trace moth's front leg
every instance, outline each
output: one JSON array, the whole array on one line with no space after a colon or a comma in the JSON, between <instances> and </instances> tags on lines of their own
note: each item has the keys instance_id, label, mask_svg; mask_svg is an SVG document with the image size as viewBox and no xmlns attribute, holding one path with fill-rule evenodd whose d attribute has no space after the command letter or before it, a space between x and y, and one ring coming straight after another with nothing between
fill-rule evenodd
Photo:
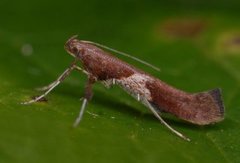
<instances>
[{"instance_id":1,"label":"moth's front leg","mask_svg":"<svg viewBox=\"0 0 240 163\"><path fill-rule=\"evenodd\" d=\"M44 87L41 89L46 91L46 92L32 100L25 102L21 103L24 104L30 104L36 102L44 97L48 94L66 78L71 72L71 71L75 69L76 59L56 80L49 85L45 87Z\"/></svg>"}]
</instances>

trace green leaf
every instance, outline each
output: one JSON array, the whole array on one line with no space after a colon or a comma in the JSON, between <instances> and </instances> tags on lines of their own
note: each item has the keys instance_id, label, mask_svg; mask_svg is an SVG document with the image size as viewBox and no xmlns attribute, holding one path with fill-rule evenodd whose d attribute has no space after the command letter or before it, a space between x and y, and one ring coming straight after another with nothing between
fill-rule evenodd
<instances>
[{"instance_id":1,"label":"green leaf","mask_svg":"<svg viewBox=\"0 0 240 163\"><path fill-rule=\"evenodd\" d=\"M83 1L35 1L25 0L16 2L0 1L2 7L0 13L1 22L0 31L0 143L0 162L122 162L240 162L239 120L240 112L240 43L239 2L222 0L214 2L205 1L197 2L172 0L168 2L148 1L99 1L95 0ZM190 92L199 92L218 87L222 88L226 111L225 120L215 125L201 127L189 124L169 115L162 116L172 127L191 138L191 142L186 142L170 132L143 106L127 95L124 91L117 87L106 89L100 84L96 84L94 88L94 97L88 106L79 128L72 128L73 123L79 112L86 76L75 71L47 97L47 102L38 102L27 106L20 103L40 94L35 88L48 84L57 78L67 67L73 59L63 48L65 41L74 34L78 34L80 39L94 41L131 54L161 68L161 72L156 72L127 58L118 57L152 74L158 78L180 89Z\"/></svg>"}]
</instances>

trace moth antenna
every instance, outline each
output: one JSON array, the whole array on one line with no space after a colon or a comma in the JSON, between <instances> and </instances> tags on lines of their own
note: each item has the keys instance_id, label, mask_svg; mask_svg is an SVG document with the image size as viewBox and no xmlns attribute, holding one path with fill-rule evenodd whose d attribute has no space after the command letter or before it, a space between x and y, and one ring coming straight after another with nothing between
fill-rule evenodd
<instances>
[{"instance_id":1,"label":"moth antenna","mask_svg":"<svg viewBox=\"0 0 240 163\"><path fill-rule=\"evenodd\" d=\"M138 58L128 54L114 49L98 43L94 42L81 40L83 42L95 45L108 50L116 53L130 58L143 64L152 68L157 71L161 71L159 70L161 69L149 63Z\"/></svg>"},{"instance_id":2,"label":"moth antenna","mask_svg":"<svg viewBox=\"0 0 240 163\"><path fill-rule=\"evenodd\" d=\"M73 36L67 40L67 43L73 40L74 38L75 40L78 36L79 35L75 35Z\"/></svg>"}]
</instances>

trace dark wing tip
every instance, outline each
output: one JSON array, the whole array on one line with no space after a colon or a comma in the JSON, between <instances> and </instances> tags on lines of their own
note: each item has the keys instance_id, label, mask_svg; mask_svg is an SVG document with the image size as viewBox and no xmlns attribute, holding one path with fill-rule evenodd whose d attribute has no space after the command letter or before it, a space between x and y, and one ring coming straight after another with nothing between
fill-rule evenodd
<instances>
[{"instance_id":1,"label":"dark wing tip","mask_svg":"<svg viewBox=\"0 0 240 163\"><path fill-rule=\"evenodd\" d=\"M222 92L220 88L215 88L217 89L210 90L208 93L212 96L218 107L221 115L223 116L225 112L225 110L222 98L222 93L220 92Z\"/></svg>"}]
</instances>

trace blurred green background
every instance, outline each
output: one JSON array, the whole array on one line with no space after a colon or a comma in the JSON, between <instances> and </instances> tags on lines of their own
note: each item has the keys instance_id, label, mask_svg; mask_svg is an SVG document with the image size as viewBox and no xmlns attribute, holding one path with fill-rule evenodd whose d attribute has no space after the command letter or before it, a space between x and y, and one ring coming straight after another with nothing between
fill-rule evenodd
<instances>
[{"instance_id":1,"label":"blurred green background","mask_svg":"<svg viewBox=\"0 0 240 163\"><path fill-rule=\"evenodd\" d=\"M97 0L79 1L70 0L66 1L32 0L11 1L7 0L0 0L0 23L0 163L23 162L74 162L200 162L240 162L240 141L239 137L240 95L240 1L220 0L203 0L199 1L187 0L172 0L166 1L143 0L101 1ZM186 123L171 116L165 115L165 120L173 127L191 138L192 142L186 142L174 135L157 121L146 108L137 102L116 86L107 91L101 84L96 84L94 88L94 97L88 106L82 122L76 130L71 127L79 111L81 103L78 99L82 96L86 76L77 72L72 73L70 77L47 97L48 102L40 102L27 106L20 105L21 102L41 93L34 90L34 88L45 85L56 79L59 74L63 72L73 59L63 48L65 41L74 34L79 34L79 39L95 41L131 54L155 65L161 68L161 72L156 72L127 58L121 57L120 58L154 75L164 81L180 89L190 92L199 92L218 87L222 88L226 111L226 116L224 121L215 125L200 127Z\"/></svg>"}]
</instances>

